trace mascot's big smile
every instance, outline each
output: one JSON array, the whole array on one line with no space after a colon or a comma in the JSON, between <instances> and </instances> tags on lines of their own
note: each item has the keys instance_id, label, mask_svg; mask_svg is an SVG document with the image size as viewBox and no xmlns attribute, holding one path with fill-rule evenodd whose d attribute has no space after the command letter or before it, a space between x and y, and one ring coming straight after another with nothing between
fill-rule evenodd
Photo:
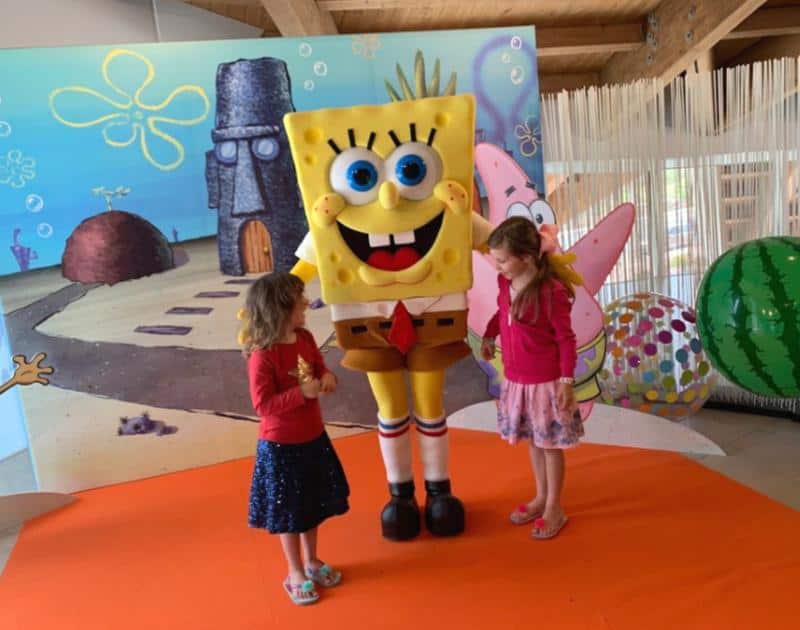
<instances>
[{"instance_id":1,"label":"mascot's big smile","mask_svg":"<svg viewBox=\"0 0 800 630\"><path fill-rule=\"evenodd\" d=\"M346 227L342 223L337 222L341 236L350 249L361 261L374 268L389 271L399 271L410 267L424 257L434 244L441 228L445 212L441 212L429 222L414 230L401 233L373 234L362 232Z\"/></svg>"}]
</instances>

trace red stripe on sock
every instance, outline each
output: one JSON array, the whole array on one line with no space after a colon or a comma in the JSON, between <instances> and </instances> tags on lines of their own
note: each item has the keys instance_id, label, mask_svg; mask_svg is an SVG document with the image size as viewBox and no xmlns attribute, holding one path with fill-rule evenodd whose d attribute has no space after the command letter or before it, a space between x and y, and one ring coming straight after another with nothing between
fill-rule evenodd
<instances>
[{"instance_id":1,"label":"red stripe on sock","mask_svg":"<svg viewBox=\"0 0 800 630\"><path fill-rule=\"evenodd\" d=\"M410 425L406 424L403 429L397 432L393 433L388 433L383 431L379 429L379 436L387 438L395 438L400 436L406 433L410 429Z\"/></svg>"}]
</instances>

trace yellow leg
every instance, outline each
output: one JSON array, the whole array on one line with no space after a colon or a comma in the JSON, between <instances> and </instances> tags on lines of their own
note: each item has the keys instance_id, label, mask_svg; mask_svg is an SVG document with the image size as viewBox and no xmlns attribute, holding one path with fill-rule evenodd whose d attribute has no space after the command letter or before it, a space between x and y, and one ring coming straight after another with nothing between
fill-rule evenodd
<instances>
[{"instance_id":1,"label":"yellow leg","mask_svg":"<svg viewBox=\"0 0 800 630\"><path fill-rule=\"evenodd\" d=\"M444 369L434 371L422 371L410 372L411 383L415 414L421 418L430 419L439 418L444 414L443 395L444 380L445 376Z\"/></svg>"},{"instance_id":2,"label":"yellow leg","mask_svg":"<svg viewBox=\"0 0 800 630\"><path fill-rule=\"evenodd\" d=\"M464 507L460 500L452 494L449 470L449 442L443 402L444 370L412 372L410 375L412 386L420 458L423 465L426 495L425 520L428 531L437 536L450 536L459 534L464 530L465 520Z\"/></svg>"},{"instance_id":3,"label":"yellow leg","mask_svg":"<svg viewBox=\"0 0 800 630\"><path fill-rule=\"evenodd\" d=\"M378 438L389 484L405 483L413 480L411 444L410 439L410 419L405 387L404 370L387 372L368 372L367 374L373 394L378 406L379 424Z\"/></svg>"},{"instance_id":4,"label":"yellow leg","mask_svg":"<svg viewBox=\"0 0 800 630\"><path fill-rule=\"evenodd\" d=\"M383 372L368 372L367 376L378 407L380 417L387 421L391 421L405 418L409 413L406 395L406 390L403 370Z\"/></svg>"},{"instance_id":5,"label":"yellow leg","mask_svg":"<svg viewBox=\"0 0 800 630\"><path fill-rule=\"evenodd\" d=\"M444 416L443 398L444 370L436 371L410 372L420 452L426 482L443 482L449 480L448 464L449 452L446 420Z\"/></svg>"}]
</instances>

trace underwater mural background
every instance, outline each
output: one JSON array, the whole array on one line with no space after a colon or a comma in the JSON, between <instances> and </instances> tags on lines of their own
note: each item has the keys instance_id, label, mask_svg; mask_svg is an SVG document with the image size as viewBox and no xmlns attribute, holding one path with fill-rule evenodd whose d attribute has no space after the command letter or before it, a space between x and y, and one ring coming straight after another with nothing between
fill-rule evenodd
<instances>
[{"instance_id":1,"label":"underwater mural background","mask_svg":"<svg viewBox=\"0 0 800 630\"><path fill-rule=\"evenodd\" d=\"M477 106L475 141L497 143L517 161L540 190L544 189L534 28L516 27L480 30L131 45L0 50L0 294L6 335L0 335L0 372L10 379L16 368L41 378L0 392L5 427L0 432L0 466L15 461L30 469L29 482L42 490L67 493L251 455L258 425L249 396L245 366L236 338L237 315L255 273L291 266L295 249L306 228L282 122L285 111L389 103L391 99L473 92ZM444 402L453 410L487 397L484 376L474 361L463 361ZM330 318L324 307L310 310L307 322L332 368L339 369ZM331 436L347 434L360 419L334 405L325 410ZM319 285L311 282L307 294L319 304ZM25 365L10 361L13 355L24 355Z\"/></svg>"},{"instance_id":2,"label":"underwater mural background","mask_svg":"<svg viewBox=\"0 0 800 630\"><path fill-rule=\"evenodd\" d=\"M292 101L297 111L390 101L387 82L402 96L398 67L413 88L415 52L421 50L429 83L438 59L442 92L453 78L456 93L475 93L478 106L476 141L492 142L508 149L542 191L544 185L540 143L539 98L534 27L301 38L278 38L208 42L0 50L0 200L0 242L0 275L60 264L66 240L81 221L106 210L95 190L128 189L127 197L114 205L150 221L171 243L217 235L217 212L208 207L205 152L211 148L216 106L215 76L221 63L268 57L284 60L288 70Z\"/></svg>"}]
</instances>

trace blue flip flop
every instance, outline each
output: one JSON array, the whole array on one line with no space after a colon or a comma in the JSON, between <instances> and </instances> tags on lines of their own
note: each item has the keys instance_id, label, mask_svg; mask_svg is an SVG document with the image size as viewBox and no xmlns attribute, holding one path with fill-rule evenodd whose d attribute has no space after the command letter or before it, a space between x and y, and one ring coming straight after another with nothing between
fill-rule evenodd
<instances>
[{"instance_id":1,"label":"blue flip flop","mask_svg":"<svg viewBox=\"0 0 800 630\"><path fill-rule=\"evenodd\" d=\"M342 573L326 564L322 564L317 570L312 570L308 567L305 568L305 574L307 578L317 584L324 587L332 587L338 585L342 579Z\"/></svg>"}]
</instances>

